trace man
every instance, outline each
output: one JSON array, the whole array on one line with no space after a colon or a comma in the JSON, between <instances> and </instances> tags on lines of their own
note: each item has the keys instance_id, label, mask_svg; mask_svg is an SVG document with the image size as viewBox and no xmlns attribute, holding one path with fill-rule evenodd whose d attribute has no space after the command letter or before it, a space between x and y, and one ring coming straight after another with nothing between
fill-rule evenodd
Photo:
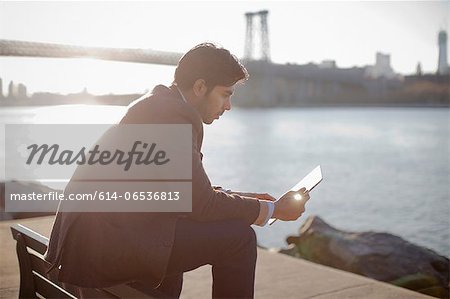
<instances>
[{"instance_id":1,"label":"man","mask_svg":"<svg viewBox=\"0 0 450 299\"><path fill-rule=\"evenodd\" d=\"M59 280L85 288L100 288L122 283L130 283L136 288L154 295L158 294L164 297L179 297L182 285L182 274L206 264L212 265L213 284L212 297L217 298L253 298L256 257L256 236L250 225L255 224L263 227L272 216L281 220L295 220L302 214L309 195L303 188L300 192L303 199L297 202L291 194L277 201L269 194L230 192L212 186L203 168L201 151L203 135L203 123L210 124L231 108L231 98L237 84L248 78L247 71L229 51L209 43L204 43L193 48L182 57L176 68L173 85L169 87L159 85L149 94L132 103L120 124L191 124L193 141L192 160L192 212L184 214L176 213L58 213L53 227L46 259L56 267L61 266Z\"/></svg>"}]
</instances>

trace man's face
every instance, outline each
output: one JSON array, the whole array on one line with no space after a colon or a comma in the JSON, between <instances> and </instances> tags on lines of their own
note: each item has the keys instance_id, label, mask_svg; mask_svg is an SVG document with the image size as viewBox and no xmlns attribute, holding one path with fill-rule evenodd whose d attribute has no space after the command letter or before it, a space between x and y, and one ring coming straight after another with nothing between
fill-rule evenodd
<instances>
[{"instance_id":1,"label":"man's face","mask_svg":"<svg viewBox=\"0 0 450 299\"><path fill-rule=\"evenodd\" d=\"M223 86L215 86L210 92L205 95L205 98L199 110L202 117L203 122L206 124L211 124L214 120L218 119L225 111L231 109L231 97L235 89L235 85L229 87Z\"/></svg>"}]
</instances>

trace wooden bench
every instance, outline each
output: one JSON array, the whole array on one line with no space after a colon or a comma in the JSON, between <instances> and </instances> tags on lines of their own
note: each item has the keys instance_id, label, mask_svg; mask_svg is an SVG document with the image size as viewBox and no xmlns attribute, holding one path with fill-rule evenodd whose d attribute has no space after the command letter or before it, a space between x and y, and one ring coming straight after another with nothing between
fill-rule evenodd
<instances>
[{"instance_id":1,"label":"wooden bench","mask_svg":"<svg viewBox=\"0 0 450 299\"><path fill-rule=\"evenodd\" d=\"M48 273L46 272L51 266L43 257L48 245L48 238L47 238L20 224L11 225L11 230L13 238L17 241L16 250L18 258L20 271L20 283L19 298L80 298L84 297L95 298L154 298L140 291L125 284L108 288L100 289L93 289L81 288L71 285L59 282L57 278L58 276L58 269L54 269Z\"/></svg>"}]
</instances>

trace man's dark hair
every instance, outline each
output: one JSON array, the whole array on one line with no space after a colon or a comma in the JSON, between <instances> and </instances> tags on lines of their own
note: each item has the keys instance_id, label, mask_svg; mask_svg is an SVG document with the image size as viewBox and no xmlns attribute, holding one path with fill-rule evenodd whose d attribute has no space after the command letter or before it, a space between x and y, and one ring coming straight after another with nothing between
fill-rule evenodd
<instances>
[{"instance_id":1,"label":"man's dark hair","mask_svg":"<svg viewBox=\"0 0 450 299\"><path fill-rule=\"evenodd\" d=\"M191 89L197 79L204 79L210 92L216 85L225 86L231 86L240 81L248 79L248 73L245 67L239 61L236 57L227 50L210 43L202 43L189 50L180 60L175 71L174 82L182 89Z\"/></svg>"}]
</instances>

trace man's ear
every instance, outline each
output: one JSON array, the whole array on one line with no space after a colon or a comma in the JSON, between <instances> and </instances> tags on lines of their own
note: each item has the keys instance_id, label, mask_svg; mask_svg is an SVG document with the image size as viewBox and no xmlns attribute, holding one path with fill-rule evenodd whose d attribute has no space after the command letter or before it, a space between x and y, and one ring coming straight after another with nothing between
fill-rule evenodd
<instances>
[{"instance_id":1,"label":"man's ear","mask_svg":"<svg viewBox=\"0 0 450 299\"><path fill-rule=\"evenodd\" d=\"M205 80L201 79L199 79L194 82L193 89L194 92L197 97L202 97L206 95L208 90Z\"/></svg>"}]
</instances>

